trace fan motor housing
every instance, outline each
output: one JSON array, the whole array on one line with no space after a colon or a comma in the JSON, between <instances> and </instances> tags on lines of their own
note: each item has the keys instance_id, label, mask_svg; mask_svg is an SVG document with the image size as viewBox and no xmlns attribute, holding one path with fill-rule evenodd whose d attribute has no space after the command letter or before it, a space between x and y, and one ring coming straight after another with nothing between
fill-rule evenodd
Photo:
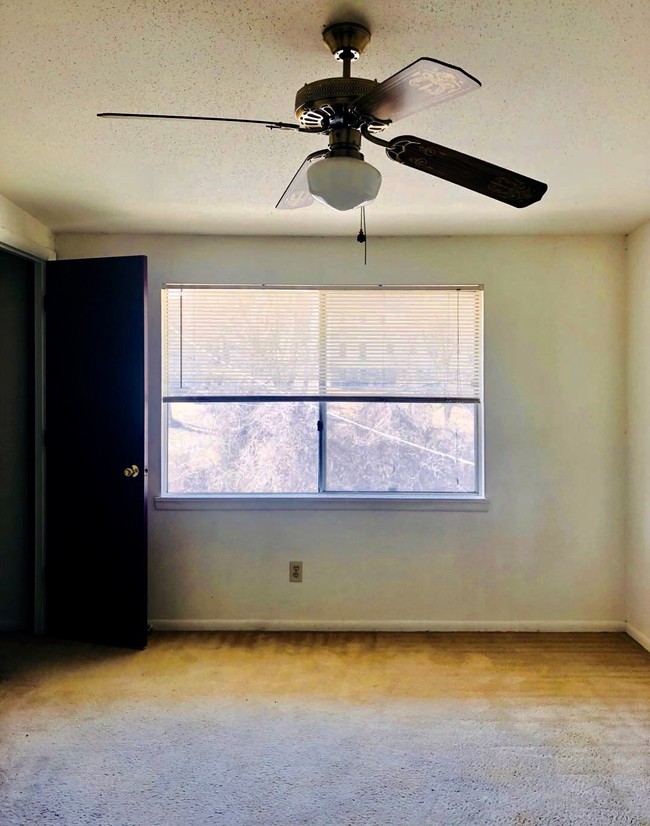
<instances>
[{"instance_id":1,"label":"fan motor housing","mask_svg":"<svg viewBox=\"0 0 650 826\"><path fill-rule=\"evenodd\" d=\"M295 115L303 128L318 131L328 128L333 118L348 111L350 106L357 99L378 85L376 80L372 80L356 77L334 77L323 79L306 84L296 93L295 106Z\"/></svg>"}]
</instances>

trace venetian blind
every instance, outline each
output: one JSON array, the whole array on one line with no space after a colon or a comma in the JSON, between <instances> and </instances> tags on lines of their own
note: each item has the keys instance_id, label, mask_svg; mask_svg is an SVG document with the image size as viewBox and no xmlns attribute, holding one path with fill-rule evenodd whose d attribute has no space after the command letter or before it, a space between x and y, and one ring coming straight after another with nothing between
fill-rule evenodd
<instances>
[{"instance_id":1,"label":"venetian blind","mask_svg":"<svg viewBox=\"0 0 650 826\"><path fill-rule=\"evenodd\" d=\"M480 401L482 380L482 291L479 287L393 288L346 288L214 287L178 285L163 289L163 391L164 401L258 399L410 399Z\"/></svg>"}]
</instances>

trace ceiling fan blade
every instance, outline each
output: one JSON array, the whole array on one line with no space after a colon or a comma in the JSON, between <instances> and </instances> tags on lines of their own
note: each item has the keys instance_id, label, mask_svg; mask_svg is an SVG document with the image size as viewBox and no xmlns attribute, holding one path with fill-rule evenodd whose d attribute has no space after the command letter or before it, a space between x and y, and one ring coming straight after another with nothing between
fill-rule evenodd
<instances>
[{"instance_id":1,"label":"ceiling fan blade","mask_svg":"<svg viewBox=\"0 0 650 826\"><path fill-rule=\"evenodd\" d=\"M292 210L307 207L313 203L314 199L309 190L307 178L307 170L312 162L327 155L330 150L324 149L312 153L307 157L294 176L276 205L275 209L285 209Z\"/></svg>"},{"instance_id":2,"label":"ceiling fan blade","mask_svg":"<svg viewBox=\"0 0 650 826\"><path fill-rule=\"evenodd\" d=\"M478 80L460 68L430 58L422 57L382 82L355 101L354 106L358 112L371 115L379 120L396 121L429 107L479 88L481 84Z\"/></svg>"},{"instance_id":3,"label":"ceiling fan blade","mask_svg":"<svg viewBox=\"0 0 650 826\"><path fill-rule=\"evenodd\" d=\"M386 152L388 157L397 162L409 166L518 208L526 207L540 200L547 190L547 184L446 147L412 136L400 136L387 143Z\"/></svg>"},{"instance_id":4,"label":"ceiling fan blade","mask_svg":"<svg viewBox=\"0 0 650 826\"><path fill-rule=\"evenodd\" d=\"M105 118L142 119L165 119L178 120L201 121L208 121L261 124L273 129L283 129L300 130L300 126L296 124L235 118L192 116L157 114L131 113L122 113L109 112L105 113L98 113L96 117Z\"/></svg>"}]
</instances>

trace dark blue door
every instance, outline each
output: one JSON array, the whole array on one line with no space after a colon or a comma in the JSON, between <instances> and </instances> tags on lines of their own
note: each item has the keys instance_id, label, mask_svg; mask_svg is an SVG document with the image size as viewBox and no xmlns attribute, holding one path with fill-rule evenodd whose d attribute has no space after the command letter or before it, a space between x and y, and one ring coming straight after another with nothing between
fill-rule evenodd
<instances>
[{"instance_id":1,"label":"dark blue door","mask_svg":"<svg viewBox=\"0 0 650 826\"><path fill-rule=\"evenodd\" d=\"M45 599L46 633L55 637L133 648L145 648L147 641L147 420L146 397L146 315L147 261L145 256L54 261L47 264L45 314Z\"/></svg>"}]
</instances>

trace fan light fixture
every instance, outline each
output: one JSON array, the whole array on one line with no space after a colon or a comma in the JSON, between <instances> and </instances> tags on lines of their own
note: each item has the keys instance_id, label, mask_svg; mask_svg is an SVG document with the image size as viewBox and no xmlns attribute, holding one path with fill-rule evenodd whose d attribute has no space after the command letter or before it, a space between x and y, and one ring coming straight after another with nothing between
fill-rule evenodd
<instances>
[{"instance_id":1,"label":"fan light fixture","mask_svg":"<svg viewBox=\"0 0 650 826\"><path fill-rule=\"evenodd\" d=\"M345 211L369 204L377 197L382 181L382 177L379 171L369 163L354 157L335 156L319 160L309 166L307 173L308 190L316 200L336 210Z\"/></svg>"}]
</instances>

